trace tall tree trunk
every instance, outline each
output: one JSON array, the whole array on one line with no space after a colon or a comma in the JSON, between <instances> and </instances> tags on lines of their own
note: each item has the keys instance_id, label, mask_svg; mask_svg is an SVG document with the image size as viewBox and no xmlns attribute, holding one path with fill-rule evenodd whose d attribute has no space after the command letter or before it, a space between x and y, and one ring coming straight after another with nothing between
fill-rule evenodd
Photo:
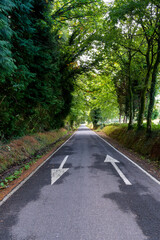
<instances>
[{"instance_id":1,"label":"tall tree trunk","mask_svg":"<svg viewBox=\"0 0 160 240\"><path fill-rule=\"evenodd\" d=\"M128 66L129 64L128 68L129 72L128 78L129 98L129 119L128 130L132 128L133 124L133 95L132 86L131 71L131 57L132 59L131 53L131 49L129 52L129 62Z\"/></svg>"},{"instance_id":2,"label":"tall tree trunk","mask_svg":"<svg viewBox=\"0 0 160 240\"><path fill-rule=\"evenodd\" d=\"M145 108L145 102L146 94L148 86L150 75L151 71L152 63L150 63L150 42L148 42L148 47L146 56L147 68L147 73L145 79L144 85L142 90L141 92L140 101L140 105L138 119L138 130L140 130L141 129L143 125L143 121Z\"/></svg>"},{"instance_id":3,"label":"tall tree trunk","mask_svg":"<svg viewBox=\"0 0 160 240\"><path fill-rule=\"evenodd\" d=\"M160 61L160 38L159 36L158 43L157 56L154 66L153 65L152 79L150 91L150 100L148 108L147 123L147 133L151 133L151 123L152 115L155 99L155 93L156 81L158 72L158 68Z\"/></svg>"},{"instance_id":4,"label":"tall tree trunk","mask_svg":"<svg viewBox=\"0 0 160 240\"><path fill-rule=\"evenodd\" d=\"M121 112L119 115L119 123L121 123Z\"/></svg>"},{"instance_id":5,"label":"tall tree trunk","mask_svg":"<svg viewBox=\"0 0 160 240\"><path fill-rule=\"evenodd\" d=\"M119 122L120 124L122 120L122 116L123 110L122 109L122 105L123 104L119 103Z\"/></svg>"},{"instance_id":6,"label":"tall tree trunk","mask_svg":"<svg viewBox=\"0 0 160 240\"><path fill-rule=\"evenodd\" d=\"M123 123L127 123L127 117L128 116L124 115Z\"/></svg>"},{"instance_id":7,"label":"tall tree trunk","mask_svg":"<svg viewBox=\"0 0 160 240\"><path fill-rule=\"evenodd\" d=\"M144 113L145 107L145 100L147 89L146 87L142 90L140 100L140 105L138 119L138 130L140 130L142 128L143 124Z\"/></svg>"},{"instance_id":8,"label":"tall tree trunk","mask_svg":"<svg viewBox=\"0 0 160 240\"><path fill-rule=\"evenodd\" d=\"M130 98L129 107L129 120L128 129L131 129L133 126L133 94L132 87L130 84L129 89L129 94Z\"/></svg>"}]
</instances>

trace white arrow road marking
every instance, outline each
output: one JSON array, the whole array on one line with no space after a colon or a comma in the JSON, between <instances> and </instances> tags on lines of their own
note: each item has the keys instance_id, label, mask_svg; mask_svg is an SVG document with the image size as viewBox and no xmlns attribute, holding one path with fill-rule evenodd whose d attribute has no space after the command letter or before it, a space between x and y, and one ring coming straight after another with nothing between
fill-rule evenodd
<instances>
[{"instance_id":1,"label":"white arrow road marking","mask_svg":"<svg viewBox=\"0 0 160 240\"><path fill-rule=\"evenodd\" d=\"M59 168L60 169L62 169L69 156L67 155L62 162Z\"/></svg>"},{"instance_id":2,"label":"white arrow road marking","mask_svg":"<svg viewBox=\"0 0 160 240\"><path fill-rule=\"evenodd\" d=\"M103 162L106 162L111 163L118 173L125 183L127 185L132 185L129 180L128 180L122 172L118 167L116 164L117 163L119 163L119 161L115 159L108 155L107 154L105 161Z\"/></svg>"},{"instance_id":3,"label":"white arrow road marking","mask_svg":"<svg viewBox=\"0 0 160 240\"><path fill-rule=\"evenodd\" d=\"M52 169L51 172L51 185L53 185L65 172L69 170L69 168L64 168L63 170L63 167L68 158L68 155L67 155L62 162L59 168L57 169Z\"/></svg>"}]
</instances>

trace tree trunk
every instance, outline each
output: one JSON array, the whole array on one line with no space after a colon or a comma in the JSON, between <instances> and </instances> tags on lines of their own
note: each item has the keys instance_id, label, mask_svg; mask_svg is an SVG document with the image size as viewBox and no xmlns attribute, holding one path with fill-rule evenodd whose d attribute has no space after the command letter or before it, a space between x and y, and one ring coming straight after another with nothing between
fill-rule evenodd
<instances>
[{"instance_id":1,"label":"tree trunk","mask_svg":"<svg viewBox=\"0 0 160 240\"><path fill-rule=\"evenodd\" d=\"M119 123L121 123L121 112L119 115Z\"/></svg>"},{"instance_id":2,"label":"tree trunk","mask_svg":"<svg viewBox=\"0 0 160 240\"><path fill-rule=\"evenodd\" d=\"M140 102L139 114L138 119L138 130L140 130L142 128L143 124L144 113L145 107L145 99L147 90L146 86L142 91L141 93Z\"/></svg>"},{"instance_id":3,"label":"tree trunk","mask_svg":"<svg viewBox=\"0 0 160 240\"><path fill-rule=\"evenodd\" d=\"M156 79L156 75L155 73L153 77L152 75L152 80L150 92L150 100L148 108L147 121L147 133L151 133L151 128L152 120L151 122L152 116L152 115L155 99L155 93Z\"/></svg>"},{"instance_id":4,"label":"tree trunk","mask_svg":"<svg viewBox=\"0 0 160 240\"><path fill-rule=\"evenodd\" d=\"M127 123L127 117L128 116L124 115L123 123Z\"/></svg>"},{"instance_id":5,"label":"tree trunk","mask_svg":"<svg viewBox=\"0 0 160 240\"><path fill-rule=\"evenodd\" d=\"M152 78L151 86L150 91L150 100L148 108L147 123L147 133L151 133L151 123L152 115L155 99L155 95L156 81L158 72L158 68L160 61L160 38L159 36L158 43L157 56L156 61L153 67Z\"/></svg>"},{"instance_id":6,"label":"tree trunk","mask_svg":"<svg viewBox=\"0 0 160 240\"><path fill-rule=\"evenodd\" d=\"M123 104L119 103L119 122L121 125L122 118L123 109L122 111L122 105Z\"/></svg>"},{"instance_id":7,"label":"tree trunk","mask_svg":"<svg viewBox=\"0 0 160 240\"><path fill-rule=\"evenodd\" d=\"M140 103L139 113L138 120L138 130L140 130L141 129L143 125L143 121L145 108L145 102L146 94L148 86L150 75L151 71L152 63L150 63L150 45L148 42L148 48L146 57L147 67L147 73L145 78L145 82L143 88L141 92Z\"/></svg>"},{"instance_id":8,"label":"tree trunk","mask_svg":"<svg viewBox=\"0 0 160 240\"><path fill-rule=\"evenodd\" d=\"M131 60L132 56L131 55L131 49L129 52L129 64L128 68L129 72L128 78L128 82L129 98L129 117L128 130L132 129L133 125L133 95L132 86L131 71Z\"/></svg>"},{"instance_id":9,"label":"tree trunk","mask_svg":"<svg viewBox=\"0 0 160 240\"><path fill-rule=\"evenodd\" d=\"M129 105L129 119L128 130L132 128L133 126L133 97L132 86L130 86L129 89L130 100Z\"/></svg>"}]
</instances>

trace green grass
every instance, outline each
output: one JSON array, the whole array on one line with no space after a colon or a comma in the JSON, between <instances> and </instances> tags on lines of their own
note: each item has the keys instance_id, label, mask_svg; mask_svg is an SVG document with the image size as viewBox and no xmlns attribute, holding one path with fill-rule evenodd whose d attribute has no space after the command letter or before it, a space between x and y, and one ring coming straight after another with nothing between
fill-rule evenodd
<instances>
[{"instance_id":1,"label":"green grass","mask_svg":"<svg viewBox=\"0 0 160 240\"><path fill-rule=\"evenodd\" d=\"M127 124L111 124L104 127L102 131L107 135L116 140L124 146L138 153L145 158L148 158L154 161L158 161L160 164L160 126L154 125L153 123L153 127L152 129L153 131L151 136L147 136L146 132L146 128L145 124L141 131L137 131L136 125L134 125L132 129L128 131Z\"/></svg>"},{"instance_id":2,"label":"green grass","mask_svg":"<svg viewBox=\"0 0 160 240\"><path fill-rule=\"evenodd\" d=\"M24 171L29 169L36 161L42 157L43 156L38 154L33 160L25 164L22 164L22 161L19 160L19 164L21 164L21 167L12 174L8 176L4 179L0 181L0 189L8 188L6 187L10 184L9 183L18 178L19 178ZM42 134L41 132L39 135L41 139L43 139L43 143L39 145L39 147L46 146L44 145L48 146L48 144L51 144L59 139L67 133L67 131L61 130L60 129L58 133L56 130L56 134L52 132L52 134L50 133L43 133L43 137L41 138ZM2 170L0 171L6 170L6 166L7 167L9 168L10 166L9 164L17 163L16 159L12 159L12 161L7 162L5 158L6 165L3 160L1 163L1 165L2 167L4 163L4 166ZM56 146L63 143L63 140L59 140L55 145ZM29 154L31 148L33 152L35 149L34 145L33 147L29 146ZM21 143L24 147L24 141L19 141L18 139L18 144L20 144ZM27 141L30 146L31 144L31 142ZM34 142L37 146L37 142L35 141ZM49 137L48 139L48 135L50 135ZM52 139L51 137L52 135ZM29 139L28 137L27 139ZM70 134L69 135L70 137ZM26 144L26 141L25 142ZM33 145L33 142L32 143Z\"/></svg>"},{"instance_id":3,"label":"green grass","mask_svg":"<svg viewBox=\"0 0 160 240\"><path fill-rule=\"evenodd\" d=\"M65 129L60 129L58 130L40 133L37 133L29 136L25 136L21 138L14 140L9 143L5 144L1 144L0 149L0 174L14 165L21 165L21 164L24 160L30 158L28 157L32 156L38 151L52 144L58 140L62 137L67 134L67 130ZM37 156L37 158L39 157L41 156Z\"/></svg>"},{"instance_id":4,"label":"green grass","mask_svg":"<svg viewBox=\"0 0 160 240\"><path fill-rule=\"evenodd\" d=\"M2 181L0 183L0 188L6 188L9 184L11 182L16 179L20 177L23 171L23 168L19 168L21 169L17 170L11 175L7 177Z\"/></svg>"}]
</instances>

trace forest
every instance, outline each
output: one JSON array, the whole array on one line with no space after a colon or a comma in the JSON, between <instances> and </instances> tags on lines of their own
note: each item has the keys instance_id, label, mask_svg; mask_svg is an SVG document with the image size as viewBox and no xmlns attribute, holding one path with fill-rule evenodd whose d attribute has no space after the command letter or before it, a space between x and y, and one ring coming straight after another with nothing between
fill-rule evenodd
<instances>
[{"instance_id":1,"label":"forest","mask_svg":"<svg viewBox=\"0 0 160 240\"><path fill-rule=\"evenodd\" d=\"M151 134L152 129L152 119L159 114L156 105L156 97L159 93L160 85L159 65L160 61L160 0L117 0L109 3L102 0L1 0L0 5L0 141L32 133L57 129L69 123L71 127L89 119L96 126L99 121L104 122L109 119L119 116L119 121L123 118L126 123L128 118L128 129L132 129L134 123L139 131L143 127L144 118L147 122L146 131Z\"/></svg>"}]
</instances>

